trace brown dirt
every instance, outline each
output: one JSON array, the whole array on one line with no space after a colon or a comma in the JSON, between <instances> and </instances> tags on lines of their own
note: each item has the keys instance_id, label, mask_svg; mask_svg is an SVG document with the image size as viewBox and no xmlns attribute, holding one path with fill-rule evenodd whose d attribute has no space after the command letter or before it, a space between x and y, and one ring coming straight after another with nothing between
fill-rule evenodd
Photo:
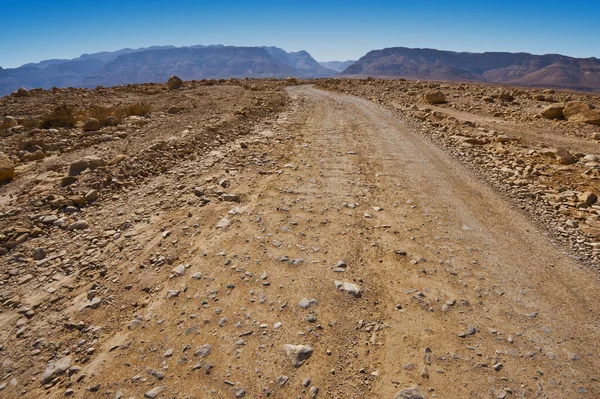
<instances>
[{"instance_id":1,"label":"brown dirt","mask_svg":"<svg viewBox=\"0 0 600 399\"><path fill-rule=\"evenodd\" d=\"M0 379L3 397L63 397L70 388L75 398L111 397L140 398L153 387L165 386L158 398L230 398L243 387L246 397L311 397L310 388L300 385L308 376L311 387L319 387L319 398L391 398L402 388L418 385L427 398L573 397L590 398L600 397L598 352L600 291L596 271L578 264L556 248L525 214L395 114L367 100L301 86L288 88L288 98L280 92L281 84L274 81L261 90L219 86L191 88L221 102L206 119L192 111L172 116L155 112L139 130L140 138L131 148L114 143L55 155L63 166L47 173L46 160L19 165L17 180L1 188L3 227L32 225L33 215L63 212L43 201L50 194L67 196L97 187L101 197L68 220L86 218L91 228L78 232L43 226L40 238L28 238L1 258L2 285ZM84 173L73 187L59 187L69 161L88 154L108 154L126 147L131 170L108 167ZM62 374L44 387L39 381L47 363L69 355L81 369ZM282 344L305 344L314 347L313 355L300 368L293 367L282 349ZM336 290L334 280L353 282L362 289L360 299ZM223 139L214 142L204 139L207 124L215 124ZM34 247L46 248L48 260L41 264L31 258ZM212 352L204 359L193 354L203 344L211 344ZM148 147L177 133L179 138L152 151ZM297 305L302 298L318 299L318 305L304 309ZM97 307L81 309L90 298L101 298ZM239 203L224 201L223 192L239 196ZM175 276L172 270L179 265L189 265L182 276ZM333 270L340 259L348 265L344 273ZM229 227L216 229L221 218L229 219ZM193 193L201 185L206 191L202 199ZM233 112L247 106L247 118ZM104 183L108 176L126 184ZM458 337L473 325L473 335ZM178 295L168 299L168 290L179 290ZM222 111L219 123L209 118ZM35 182L40 194L28 192Z\"/></svg>"}]
</instances>

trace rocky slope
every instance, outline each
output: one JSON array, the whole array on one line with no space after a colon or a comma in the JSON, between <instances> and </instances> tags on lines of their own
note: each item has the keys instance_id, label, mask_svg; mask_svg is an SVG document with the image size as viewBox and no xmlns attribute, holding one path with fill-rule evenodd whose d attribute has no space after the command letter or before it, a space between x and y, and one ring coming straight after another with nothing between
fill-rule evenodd
<instances>
[{"instance_id":1,"label":"rocky slope","mask_svg":"<svg viewBox=\"0 0 600 399\"><path fill-rule=\"evenodd\" d=\"M474 53L443 51L432 49L417 49L397 47L371 51L343 71L343 75L382 77L402 77L416 79L427 79L453 81L474 81L500 83L527 86L566 88L577 90L591 90L600 91L600 60L595 58L579 59L556 54L542 55L534 55L526 53L504 53L500 52Z\"/></svg>"}]
</instances>

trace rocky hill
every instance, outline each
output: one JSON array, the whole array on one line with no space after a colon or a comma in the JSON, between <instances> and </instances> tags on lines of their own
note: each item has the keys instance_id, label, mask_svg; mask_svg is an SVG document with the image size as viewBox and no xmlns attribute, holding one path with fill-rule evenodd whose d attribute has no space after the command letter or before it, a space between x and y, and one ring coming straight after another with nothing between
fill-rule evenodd
<instances>
[{"instance_id":1,"label":"rocky hill","mask_svg":"<svg viewBox=\"0 0 600 399\"><path fill-rule=\"evenodd\" d=\"M534 55L527 53L515 53L497 52L475 53L443 51L432 49L415 49L399 47L371 51L343 71L342 75L350 75L384 77L400 77L455 81L475 81L527 86L538 86L582 90L600 90L600 60L596 58L579 59L556 54Z\"/></svg>"},{"instance_id":2,"label":"rocky hill","mask_svg":"<svg viewBox=\"0 0 600 399\"><path fill-rule=\"evenodd\" d=\"M305 78L332 76L336 72L323 67L305 51L290 53L275 47L238 47L217 45L219 46L202 46L180 47L168 46L137 49L125 49L114 52L104 52L84 55L73 60L48 60L11 69L0 69L0 95L8 94L22 87L28 88L79 87L111 86L125 84L166 81L168 77L175 74L186 80L211 78L250 77L262 78L269 77L277 77L281 78L291 76Z\"/></svg>"}]
</instances>

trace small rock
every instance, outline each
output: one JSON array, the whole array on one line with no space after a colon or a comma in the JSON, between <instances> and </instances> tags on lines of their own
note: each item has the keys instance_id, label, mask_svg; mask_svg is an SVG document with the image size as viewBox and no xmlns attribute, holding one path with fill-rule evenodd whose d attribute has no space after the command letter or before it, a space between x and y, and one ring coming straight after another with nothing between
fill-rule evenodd
<instances>
[{"instance_id":1,"label":"small rock","mask_svg":"<svg viewBox=\"0 0 600 399\"><path fill-rule=\"evenodd\" d=\"M292 363L295 368L299 367L309 358L310 358L314 351L312 347L305 345L300 345L284 344L283 348L288 358Z\"/></svg>"},{"instance_id":2,"label":"small rock","mask_svg":"<svg viewBox=\"0 0 600 399\"><path fill-rule=\"evenodd\" d=\"M311 299L303 298L298 304L301 308L305 309L311 306L316 306L318 305L318 301L315 299Z\"/></svg>"},{"instance_id":3,"label":"small rock","mask_svg":"<svg viewBox=\"0 0 600 399\"><path fill-rule=\"evenodd\" d=\"M578 159L570 153L567 149L563 148L558 148L556 152L556 160L562 165L568 165L576 163Z\"/></svg>"},{"instance_id":4,"label":"small rock","mask_svg":"<svg viewBox=\"0 0 600 399\"><path fill-rule=\"evenodd\" d=\"M83 230L89 228L89 225L87 221L83 220L79 220L75 222L74 222L69 225L69 230Z\"/></svg>"},{"instance_id":5,"label":"small rock","mask_svg":"<svg viewBox=\"0 0 600 399\"><path fill-rule=\"evenodd\" d=\"M165 388L166 390L166 386L158 386L144 393L144 397L151 399L153 399L157 397Z\"/></svg>"},{"instance_id":6,"label":"small rock","mask_svg":"<svg viewBox=\"0 0 600 399\"><path fill-rule=\"evenodd\" d=\"M356 297L361 297L361 290L356 284L348 282L343 282L335 280L334 282L336 289L350 294Z\"/></svg>"},{"instance_id":7,"label":"small rock","mask_svg":"<svg viewBox=\"0 0 600 399\"><path fill-rule=\"evenodd\" d=\"M221 228L223 229L229 227L231 223L228 218L223 218L217 223L216 228Z\"/></svg>"},{"instance_id":8,"label":"small rock","mask_svg":"<svg viewBox=\"0 0 600 399\"><path fill-rule=\"evenodd\" d=\"M66 371L71 367L72 360L71 356L66 356L55 362L51 362L47 365L46 369L40 378L42 383L42 384L46 384L52 381L52 380Z\"/></svg>"},{"instance_id":9,"label":"small rock","mask_svg":"<svg viewBox=\"0 0 600 399\"><path fill-rule=\"evenodd\" d=\"M212 351L212 349L211 345L207 344L204 344L194 352L194 356L203 358L208 356Z\"/></svg>"},{"instance_id":10,"label":"small rock","mask_svg":"<svg viewBox=\"0 0 600 399\"><path fill-rule=\"evenodd\" d=\"M182 276L185 272L185 265L180 265L176 267L171 271L176 275L179 276Z\"/></svg>"},{"instance_id":11,"label":"small rock","mask_svg":"<svg viewBox=\"0 0 600 399\"><path fill-rule=\"evenodd\" d=\"M426 399L426 398L422 392L416 387L412 387L412 388L403 389L395 394L394 399Z\"/></svg>"},{"instance_id":12,"label":"small rock","mask_svg":"<svg viewBox=\"0 0 600 399\"><path fill-rule=\"evenodd\" d=\"M41 260L45 258L46 256L46 252L44 249L44 248L39 247L35 249L33 253L33 259L36 260Z\"/></svg>"},{"instance_id":13,"label":"small rock","mask_svg":"<svg viewBox=\"0 0 600 399\"><path fill-rule=\"evenodd\" d=\"M166 299L168 299L179 296L180 291L178 290L168 290Z\"/></svg>"},{"instance_id":14,"label":"small rock","mask_svg":"<svg viewBox=\"0 0 600 399\"><path fill-rule=\"evenodd\" d=\"M97 190L92 189L86 193L84 197L87 203L89 203L93 202L97 200L99 196L99 194Z\"/></svg>"}]
</instances>

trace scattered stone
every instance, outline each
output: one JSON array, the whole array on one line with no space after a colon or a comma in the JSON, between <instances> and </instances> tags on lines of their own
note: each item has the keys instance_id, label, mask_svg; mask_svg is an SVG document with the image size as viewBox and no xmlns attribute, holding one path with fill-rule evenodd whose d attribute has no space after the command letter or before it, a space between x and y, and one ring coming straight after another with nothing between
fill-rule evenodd
<instances>
[{"instance_id":1,"label":"scattered stone","mask_svg":"<svg viewBox=\"0 0 600 399\"><path fill-rule=\"evenodd\" d=\"M302 366L307 359L310 358L314 351L312 347L305 345L300 345L284 344L283 348L288 358L292 363L295 368Z\"/></svg>"},{"instance_id":2,"label":"scattered stone","mask_svg":"<svg viewBox=\"0 0 600 399\"><path fill-rule=\"evenodd\" d=\"M62 374L70 368L72 363L72 359L71 356L66 356L54 362L49 362L44 372L40 378L42 384L46 384L52 381L53 379Z\"/></svg>"},{"instance_id":3,"label":"scattered stone","mask_svg":"<svg viewBox=\"0 0 600 399\"><path fill-rule=\"evenodd\" d=\"M44 248L39 247L35 249L33 253L33 259L36 260L41 260L45 258L46 256L46 252L44 249Z\"/></svg>"},{"instance_id":4,"label":"scattered stone","mask_svg":"<svg viewBox=\"0 0 600 399\"><path fill-rule=\"evenodd\" d=\"M394 399L426 399L426 398L422 392L416 387L410 387L412 388L407 388L400 391L395 394Z\"/></svg>"},{"instance_id":5,"label":"scattered stone","mask_svg":"<svg viewBox=\"0 0 600 399\"><path fill-rule=\"evenodd\" d=\"M204 344L194 352L194 356L199 357L205 358L206 357L212 352L212 348L211 345L207 344Z\"/></svg>"},{"instance_id":6,"label":"scattered stone","mask_svg":"<svg viewBox=\"0 0 600 399\"><path fill-rule=\"evenodd\" d=\"M172 270L172 271L174 275L181 276L185 273L185 265L180 265L176 267Z\"/></svg>"},{"instance_id":7,"label":"scattered stone","mask_svg":"<svg viewBox=\"0 0 600 399\"><path fill-rule=\"evenodd\" d=\"M361 290L356 284L348 282L343 282L335 280L334 282L336 289L350 294L356 297L361 297Z\"/></svg>"},{"instance_id":8,"label":"scattered stone","mask_svg":"<svg viewBox=\"0 0 600 399\"><path fill-rule=\"evenodd\" d=\"M340 260L336 265L333 270L335 272L345 272L347 267L346 263L344 261Z\"/></svg>"},{"instance_id":9,"label":"scattered stone","mask_svg":"<svg viewBox=\"0 0 600 399\"><path fill-rule=\"evenodd\" d=\"M84 198L87 203L91 203L97 200L99 196L99 194L97 190L92 189L85 194Z\"/></svg>"},{"instance_id":10,"label":"scattered stone","mask_svg":"<svg viewBox=\"0 0 600 399\"><path fill-rule=\"evenodd\" d=\"M466 338L467 336L474 335L476 332L477 331L475 326L471 325L469 325L466 331L458 334L458 337L462 338Z\"/></svg>"},{"instance_id":11,"label":"scattered stone","mask_svg":"<svg viewBox=\"0 0 600 399\"><path fill-rule=\"evenodd\" d=\"M168 290L166 299L171 299L171 298L179 296L180 291L178 290Z\"/></svg>"},{"instance_id":12,"label":"scattered stone","mask_svg":"<svg viewBox=\"0 0 600 399\"><path fill-rule=\"evenodd\" d=\"M299 302L298 306L299 306L304 309L313 306L313 307L318 305L318 301L315 299L310 299L304 298Z\"/></svg>"},{"instance_id":13,"label":"scattered stone","mask_svg":"<svg viewBox=\"0 0 600 399\"><path fill-rule=\"evenodd\" d=\"M68 230L83 230L89 228L89 225L87 221L83 220L78 220L78 221L71 223L68 228L70 229Z\"/></svg>"},{"instance_id":14,"label":"scattered stone","mask_svg":"<svg viewBox=\"0 0 600 399\"><path fill-rule=\"evenodd\" d=\"M578 159L570 153L567 149L563 148L558 148L556 152L556 158L558 162L562 165L568 165L576 163Z\"/></svg>"},{"instance_id":15,"label":"scattered stone","mask_svg":"<svg viewBox=\"0 0 600 399\"><path fill-rule=\"evenodd\" d=\"M227 218L223 218L217 223L216 228L219 229L219 228L224 229L230 226L231 222Z\"/></svg>"},{"instance_id":16,"label":"scattered stone","mask_svg":"<svg viewBox=\"0 0 600 399\"><path fill-rule=\"evenodd\" d=\"M157 397L160 393L166 389L166 386L158 386L144 393L144 397L151 399L153 399Z\"/></svg>"}]
</instances>

